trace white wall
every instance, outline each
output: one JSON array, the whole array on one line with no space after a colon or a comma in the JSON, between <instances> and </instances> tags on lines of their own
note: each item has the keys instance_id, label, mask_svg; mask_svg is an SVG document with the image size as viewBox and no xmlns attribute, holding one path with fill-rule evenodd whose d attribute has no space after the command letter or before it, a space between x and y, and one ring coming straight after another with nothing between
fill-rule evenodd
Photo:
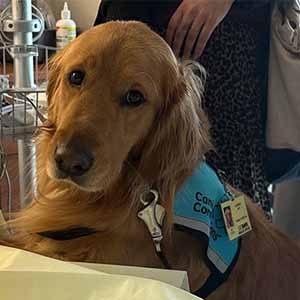
<instances>
[{"instance_id":1,"label":"white wall","mask_svg":"<svg viewBox=\"0 0 300 300\"><path fill-rule=\"evenodd\" d=\"M72 14L72 18L76 23L78 27L82 31L87 29L92 26L97 14L98 8L100 4L101 0L47 0L47 2L51 7L54 13L56 18L59 19L60 17L60 12L63 7L65 1L67 2Z\"/></svg>"}]
</instances>

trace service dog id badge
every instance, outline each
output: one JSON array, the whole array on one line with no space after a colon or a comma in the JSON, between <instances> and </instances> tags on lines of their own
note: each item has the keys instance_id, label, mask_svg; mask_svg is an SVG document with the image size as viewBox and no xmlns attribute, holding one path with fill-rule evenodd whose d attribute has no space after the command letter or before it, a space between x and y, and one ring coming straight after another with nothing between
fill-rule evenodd
<instances>
[{"instance_id":1,"label":"service dog id badge","mask_svg":"<svg viewBox=\"0 0 300 300\"><path fill-rule=\"evenodd\" d=\"M226 229L228 235L230 240L234 240L252 230L252 228L249 217L245 201L244 196L240 196L232 200L227 201L221 204L222 213Z\"/></svg>"}]
</instances>

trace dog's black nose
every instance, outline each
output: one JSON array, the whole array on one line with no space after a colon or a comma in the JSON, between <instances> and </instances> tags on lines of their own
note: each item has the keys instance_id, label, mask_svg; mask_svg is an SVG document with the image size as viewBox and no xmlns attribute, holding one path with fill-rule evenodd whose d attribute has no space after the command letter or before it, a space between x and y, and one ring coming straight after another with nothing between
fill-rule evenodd
<instances>
[{"instance_id":1,"label":"dog's black nose","mask_svg":"<svg viewBox=\"0 0 300 300\"><path fill-rule=\"evenodd\" d=\"M60 145L55 148L54 158L57 169L61 172L62 177L75 176L81 176L88 171L91 167L93 163L94 159L91 153L85 149L81 149L77 147L65 145Z\"/></svg>"}]
</instances>

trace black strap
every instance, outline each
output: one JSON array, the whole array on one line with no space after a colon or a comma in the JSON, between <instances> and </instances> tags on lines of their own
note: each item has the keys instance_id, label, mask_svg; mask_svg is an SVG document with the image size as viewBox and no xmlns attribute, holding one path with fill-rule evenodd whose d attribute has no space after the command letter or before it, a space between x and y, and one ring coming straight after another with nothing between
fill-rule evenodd
<instances>
[{"instance_id":1,"label":"black strap","mask_svg":"<svg viewBox=\"0 0 300 300\"><path fill-rule=\"evenodd\" d=\"M241 239L239 239L238 248L238 250L234 259L231 264L228 268L225 273L221 273L212 263L213 262L209 261L208 257L206 257L205 261L206 265L210 268L211 274L207 279L203 286L197 290L194 294L204 299L210 295L212 293L225 282L227 281L238 259L241 247Z\"/></svg>"},{"instance_id":2,"label":"black strap","mask_svg":"<svg viewBox=\"0 0 300 300\"><path fill-rule=\"evenodd\" d=\"M203 286L193 293L194 294L199 297L203 299L204 299L207 297L213 292L221 285L225 282L227 278L224 278L223 274L215 272L209 276Z\"/></svg>"},{"instance_id":3,"label":"black strap","mask_svg":"<svg viewBox=\"0 0 300 300\"><path fill-rule=\"evenodd\" d=\"M66 240L70 240L90 235L96 233L97 231L93 229L86 227L75 227L77 228L72 228L68 230L52 231L46 231L38 233L41 236L55 240L62 241ZM164 252L156 252L159 258L166 269L172 269L167 259L163 253Z\"/></svg>"},{"instance_id":4,"label":"black strap","mask_svg":"<svg viewBox=\"0 0 300 300\"><path fill-rule=\"evenodd\" d=\"M55 240L62 241L66 240L70 240L75 239L93 234L97 232L96 230L86 227L75 227L77 228L72 228L67 230L53 231L46 231L38 233L41 236Z\"/></svg>"},{"instance_id":5,"label":"black strap","mask_svg":"<svg viewBox=\"0 0 300 300\"><path fill-rule=\"evenodd\" d=\"M204 299L212 293L225 282L226 282L238 260L241 247L241 237L238 244L238 249L234 259L231 264L228 268L225 273L221 273L214 265L206 255L204 260L211 273L204 284L197 291L193 293L197 296ZM189 228L182 225L175 224L175 230L188 232L189 233L196 238L203 239L207 239L206 235L200 231Z\"/></svg>"},{"instance_id":6,"label":"black strap","mask_svg":"<svg viewBox=\"0 0 300 300\"><path fill-rule=\"evenodd\" d=\"M156 251L157 255L160 259L162 263L166 269L170 269L171 270L172 268L163 252L160 252Z\"/></svg>"}]
</instances>

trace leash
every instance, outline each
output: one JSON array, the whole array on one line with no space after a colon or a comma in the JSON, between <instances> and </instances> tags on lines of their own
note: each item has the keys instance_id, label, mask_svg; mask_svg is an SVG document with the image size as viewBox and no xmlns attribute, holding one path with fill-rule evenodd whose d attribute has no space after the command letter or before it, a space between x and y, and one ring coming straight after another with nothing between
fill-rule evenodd
<instances>
[{"instance_id":1,"label":"leash","mask_svg":"<svg viewBox=\"0 0 300 300\"><path fill-rule=\"evenodd\" d=\"M138 212L138 216L146 225L154 243L156 252L157 255L166 269L172 269L172 268L163 252L161 243L163 239L163 232L162 228L165 215L165 210L163 206L158 203L159 199L158 191L151 189L148 194L144 193L140 196L140 201L144 206L144 208ZM154 199L148 202L145 198L150 195Z\"/></svg>"}]
</instances>

